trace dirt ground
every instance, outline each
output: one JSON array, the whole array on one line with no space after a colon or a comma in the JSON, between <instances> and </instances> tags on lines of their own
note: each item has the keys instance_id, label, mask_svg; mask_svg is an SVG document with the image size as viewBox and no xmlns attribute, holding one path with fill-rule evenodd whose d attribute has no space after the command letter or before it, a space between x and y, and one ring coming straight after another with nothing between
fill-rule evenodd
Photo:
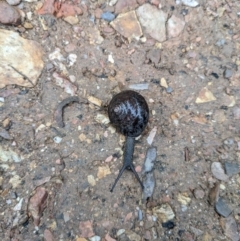
<instances>
[{"instance_id":1,"label":"dirt ground","mask_svg":"<svg viewBox=\"0 0 240 241\"><path fill-rule=\"evenodd\" d=\"M20 26L1 25L0 28L18 32L24 38L34 40L41 45L44 53L44 67L36 85L32 88L10 85L0 89L0 98L7 91L12 93L5 97L0 109L0 126L10 134L11 140L0 137L1 152L12 149L22 161L5 163L1 161L0 220L0 240L26 241L31 240L77 240L122 240L192 240L211 241L240 240L239 232L240 218L240 179L238 167L240 160L240 3L236 0L198 0L198 7L191 7L171 1L161 1L139 1L133 10L147 2L155 7L160 8L170 16L175 15L185 21L184 29L178 36L159 43L143 31L145 38L128 40L116 31L109 22L100 18L98 12L112 12L116 18L115 6L109 6L109 1L74 1L83 9L83 14L78 16L79 23L73 25L51 14L40 15L35 12L39 2L21 2L21 10L26 13L33 12L31 23L34 27L29 29ZM125 140L107 121L107 106L113 95L125 89L134 89L143 95L148 103L150 111L150 119L146 130L136 142L134 154L134 163L142 179L141 171L147 150L151 145L157 148L157 156L154 166L155 189L151 198L144 201L139 183L131 172L125 172L112 193L109 191L122 165L122 152ZM59 103L70 95L56 84L54 73L62 74L60 63L64 64L70 77L64 78L77 88L74 94L80 98L80 103L75 102L68 105L64 110L64 128L57 126L54 114ZM44 193L41 201L31 210L30 203L37 191ZM57 63L48 56L58 48L64 58ZM172 218L162 217L158 210L167 206L173 214ZM66 59L70 53L77 55L76 62L70 66ZM234 173L227 173L226 166L230 163L236 166ZM157 130L150 146L147 140L152 130ZM220 198L224 202L219 211L217 205ZM44 20L47 29L44 29L40 18ZM214 171L214 163L220 168ZM89 96L98 98L92 101ZM37 218L33 219L35 211ZM229 210L228 214L221 214Z\"/></svg>"}]
</instances>

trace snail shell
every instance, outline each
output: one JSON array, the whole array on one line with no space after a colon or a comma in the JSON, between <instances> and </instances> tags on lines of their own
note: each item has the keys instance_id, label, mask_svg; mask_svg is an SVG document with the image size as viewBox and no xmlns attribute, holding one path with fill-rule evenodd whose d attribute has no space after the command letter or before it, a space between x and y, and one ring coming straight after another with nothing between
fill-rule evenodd
<instances>
[{"instance_id":1,"label":"snail shell","mask_svg":"<svg viewBox=\"0 0 240 241\"><path fill-rule=\"evenodd\" d=\"M121 92L113 97L109 104L108 113L110 121L120 133L126 136L132 137L136 137L140 135L143 131L148 123L149 115L149 109L146 101L143 96L136 92L131 90L127 90Z\"/></svg>"}]
</instances>

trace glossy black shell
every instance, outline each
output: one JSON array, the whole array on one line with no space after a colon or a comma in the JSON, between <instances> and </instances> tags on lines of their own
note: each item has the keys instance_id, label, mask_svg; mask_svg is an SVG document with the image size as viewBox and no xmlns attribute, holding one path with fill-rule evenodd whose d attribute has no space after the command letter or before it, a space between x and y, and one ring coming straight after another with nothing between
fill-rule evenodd
<instances>
[{"instance_id":1,"label":"glossy black shell","mask_svg":"<svg viewBox=\"0 0 240 241\"><path fill-rule=\"evenodd\" d=\"M136 92L131 90L127 90L119 93L113 97L109 104L108 109L108 113L110 121L116 128L119 132L126 136L135 137L139 136L143 131L148 123L149 115L149 109L146 101L143 96Z\"/></svg>"}]
</instances>

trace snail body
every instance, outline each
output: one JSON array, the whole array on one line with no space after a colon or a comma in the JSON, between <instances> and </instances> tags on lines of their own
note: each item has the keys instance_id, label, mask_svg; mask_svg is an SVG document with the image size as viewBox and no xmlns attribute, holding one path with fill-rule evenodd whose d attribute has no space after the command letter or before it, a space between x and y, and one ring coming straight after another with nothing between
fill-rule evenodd
<instances>
[{"instance_id":1,"label":"snail body","mask_svg":"<svg viewBox=\"0 0 240 241\"><path fill-rule=\"evenodd\" d=\"M108 109L108 113L111 124L115 127L117 131L126 136L126 142L125 144L123 166L119 172L118 176L115 181L110 191L112 192L114 188L121 176L125 169L130 169L134 174L143 189L143 185L138 175L135 170L134 166L132 162L133 155L135 142L135 137L139 136L144 130L148 122L149 116L149 109L146 101L143 96L136 92L131 90L127 90L121 92L113 97L109 104Z\"/></svg>"}]
</instances>

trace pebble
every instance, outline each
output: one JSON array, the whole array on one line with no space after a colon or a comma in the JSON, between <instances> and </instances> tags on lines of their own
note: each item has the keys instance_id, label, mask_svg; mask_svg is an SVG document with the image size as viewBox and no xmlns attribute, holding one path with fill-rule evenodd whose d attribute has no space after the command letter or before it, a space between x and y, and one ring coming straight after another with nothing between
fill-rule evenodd
<instances>
[{"instance_id":1,"label":"pebble","mask_svg":"<svg viewBox=\"0 0 240 241\"><path fill-rule=\"evenodd\" d=\"M230 69L225 69L223 73L224 78L229 79L232 77L233 73L234 72Z\"/></svg>"},{"instance_id":2,"label":"pebble","mask_svg":"<svg viewBox=\"0 0 240 241\"><path fill-rule=\"evenodd\" d=\"M148 34L154 39L160 42L162 42L166 40L166 26L167 14L162 11L163 10L158 9L154 6L147 3L138 8L136 11L138 17L141 24L144 28L147 34Z\"/></svg>"},{"instance_id":3,"label":"pebble","mask_svg":"<svg viewBox=\"0 0 240 241\"><path fill-rule=\"evenodd\" d=\"M0 158L1 162L13 162L18 163L22 161L21 157L14 151L10 148L7 149L9 150L5 150L0 144Z\"/></svg>"},{"instance_id":4,"label":"pebble","mask_svg":"<svg viewBox=\"0 0 240 241\"><path fill-rule=\"evenodd\" d=\"M240 170L239 169L239 164L237 163L233 163L225 162L224 165L226 173L228 176L232 176L238 174Z\"/></svg>"},{"instance_id":5,"label":"pebble","mask_svg":"<svg viewBox=\"0 0 240 241\"><path fill-rule=\"evenodd\" d=\"M137 6L137 1L135 0L119 0L116 2L115 9L115 13L118 14L120 13L129 11L135 9Z\"/></svg>"},{"instance_id":6,"label":"pebble","mask_svg":"<svg viewBox=\"0 0 240 241\"><path fill-rule=\"evenodd\" d=\"M93 175L88 175L87 180L88 178L88 182L91 186L95 186L96 184L96 183L95 179Z\"/></svg>"},{"instance_id":7,"label":"pebble","mask_svg":"<svg viewBox=\"0 0 240 241\"><path fill-rule=\"evenodd\" d=\"M175 215L171 207L168 203L164 203L166 204L163 204L159 206L154 207L153 210L153 215L158 217L159 220L163 223L164 223L171 220L175 217Z\"/></svg>"},{"instance_id":8,"label":"pebble","mask_svg":"<svg viewBox=\"0 0 240 241\"><path fill-rule=\"evenodd\" d=\"M149 83L142 83L138 84L130 84L129 87L130 89L137 90L145 90L149 89Z\"/></svg>"},{"instance_id":9,"label":"pebble","mask_svg":"<svg viewBox=\"0 0 240 241\"><path fill-rule=\"evenodd\" d=\"M183 205L188 205L191 201L191 199L186 192L182 193L179 193L177 198L179 202Z\"/></svg>"},{"instance_id":10,"label":"pebble","mask_svg":"<svg viewBox=\"0 0 240 241\"><path fill-rule=\"evenodd\" d=\"M163 228L172 229L175 227L175 223L172 221L168 221L164 223L162 223L162 226Z\"/></svg>"},{"instance_id":11,"label":"pebble","mask_svg":"<svg viewBox=\"0 0 240 241\"><path fill-rule=\"evenodd\" d=\"M220 180L224 181L228 181L228 177L225 173L221 163L219 162L213 162L211 166L211 171L214 177Z\"/></svg>"},{"instance_id":12,"label":"pebble","mask_svg":"<svg viewBox=\"0 0 240 241\"><path fill-rule=\"evenodd\" d=\"M119 236L123 234L124 232L125 234L125 229L119 229L117 232L117 236Z\"/></svg>"},{"instance_id":13,"label":"pebble","mask_svg":"<svg viewBox=\"0 0 240 241\"><path fill-rule=\"evenodd\" d=\"M155 125L154 127L150 132L147 138L147 141L149 145L152 145L154 138L157 132L157 128Z\"/></svg>"},{"instance_id":14,"label":"pebble","mask_svg":"<svg viewBox=\"0 0 240 241\"><path fill-rule=\"evenodd\" d=\"M91 241L101 241L101 237L99 236L94 236L88 239Z\"/></svg>"},{"instance_id":15,"label":"pebble","mask_svg":"<svg viewBox=\"0 0 240 241\"><path fill-rule=\"evenodd\" d=\"M9 5L18 5L21 1L22 0L6 0Z\"/></svg>"},{"instance_id":16,"label":"pebble","mask_svg":"<svg viewBox=\"0 0 240 241\"><path fill-rule=\"evenodd\" d=\"M18 33L14 31L10 31L2 29L0 29L0 57L1 55L0 68L1 75L0 78L0 89L8 85L12 85L14 84L27 87L32 87L36 84L44 66L44 63L42 59L43 55L43 51L41 45L37 42L20 37ZM21 74L16 74L16 70L25 75L25 76L19 75ZM10 66L14 66L14 68L8 68L6 71L6 66ZM6 2L0 1L0 5ZM0 14L0 20L1 18L1 12Z\"/></svg>"},{"instance_id":17,"label":"pebble","mask_svg":"<svg viewBox=\"0 0 240 241\"><path fill-rule=\"evenodd\" d=\"M79 21L78 17L74 16L68 16L62 19L65 19L63 20L72 25L75 25L79 23Z\"/></svg>"},{"instance_id":18,"label":"pebble","mask_svg":"<svg viewBox=\"0 0 240 241\"><path fill-rule=\"evenodd\" d=\"M81 233L81 237L88 238L93 237L91 236L95 236L94 235L92 224L92 221L88 221L90 220L86 221L81 221L79 224L79 228Z\"/></svg>"},{"instance_id":19,"label":"pebble","mask_svg":"<svg viewBox=\"0 0 240 241\"><path fill-rule=\"evenodd\" d=\"M174 90L170 87L167 87L166 90L167 93L172 93L173 91Z\"/></svg>"},{"instance_id":20,"label":"pebble","mask_svg":"<svg viewBox=\"0 0 240 241\"><path fill-rule=\"evenodd\" d=\"M220 197L216 203L215 206L216 212L220 215L224 217L228 217L232 212L232 211L223 199L223 198Z\"/></svg>"},{"instance_id":21,"label":"pebble","mask_svg":"<svg viewBox=\"0 0 240 241\"><path fill-rule=\"evenodd\" d=\"M101 14L101 18L106 21L110 22L115 19L115 15L113 13L109 12L105 12Z\"/></svg>"},{"instance_id":22,"label":"pebble","mask_svg":"<svg viewBox=\"0 0 240 241\"><path fill-rule=\"evenodd\" d=\"M225 235L231 239L233 241L238 241L240 240L240 236L238 230L238 226L236 221L234 217L232 216L230 216L224 219L224 224L225 224L223 228L224 230Z\"/></svg>"},{"instance_id":23,"label":"pebble","mask_svg":"<svg viewBox=\"0 0 240 241\"><path fill-rule=\"evenodd\" d=\"M143 178L143 184L144 188L143 193L143 199L146 200L151 197L152 197L155 185L155 180L153 171L146 173Z\"/></svg>"},{"instance_id":24,"label":"pebble","mask_svg":"<svg viewBox=\"0 0 240 241\"><path fill-rule=\"evenodd\" d=\"M224 45L225 43L225 39L220 39L214 44L219 47L220 47Z\"/></svg>"},{"instance_id":25,"label":"pebble","mask_svg":"<svg viewBox=\"0 0 240 241\"><path fill-rule=\"evenodd\" d=\"M44 232L44 240L49 241L54 241L55 240L53 235L51 231L49 229L45 229Z\"/></svg>"},{"instance_id":26,"label":"pebble","mask_svg":"<svg viewBox=\"0 0 240 241\"><path fill-rule=\"evenodd\" d=\"M205 192L201 189L195 189L194 191L194 195L196 199L203 199L205 195Z\"/></svg>"},{"instance_id":27,"label":"pebble","mask_svg":"<svg viewBox=\"0 0 240 241\"><path fill-rule=\"evenodd\" d=\"M110 174L111 174L111 172L109 166L103 166L98 168L98 172L97 175L98 179L100 179Z\"/></svg>"},{"instance_id":28,"label":"pebble","mask_svg":"<svg viewBox=\"0 0 240 241\"><path fill-rule=\"evenodd\" d=\"M168 37L170 38L174 38L180 35L180 34L183 30L185 26L185 20L184 22L181 18L175 17L177 16L172 15L170 19L167 21L167 25Z\"/></svg>"},{"instance_id":29,"label":"pebble","mask_svg":"<svg viewBox=\"0 0 240 241\"><path fill-rule=\"evenodd\" d=\"M62 138L58 136L57 136L53 138L54 142L58 144L62 141Z\"/></svg>"},{"instance_id":30,"label":"pebble","mask_svg":"<svg viewBox=\"0 0 240 241\"><path fill-rule=\"evenodd\" d=\"M128 237L130 241L141 241L141 237L136 233L130 230L126 230L125 232L127 237Z\"/></svg>"},{"instance_id":31,"label":"pebble","mask_svg":"<svg viewBox=\"0 0 240 241\"><path fill-rule=\"evenodd\" d=\"M195 102L198 104L203 103L209 102L211 101L215 101L216 99L214 95L213 95L211 91L209 91L207 87L205 87L201 89Z\"/></svg>"},{"instance_id":32,"label":"pebble","mask_svg":"<svg viewBox=\"0 0 240 241\"><path fill-rule=\"evenodd\" d=\"M155 159L156 161L157 153L157 148L155 147L149 147L147 151L144 164L143 173L145 173L149 172L153 170Z\"/></svg>"},{"instance_id":33,"label":"pebble","mask_svg":"<svg viewBox=\"0 0 240 241\"><path fill-rule=\"evenodd\" d=\"M166 88L167 90L168 86L167 82L165 78L161 78L160 83L161 86Z\"/></svg>"},{"instance_id":34,"label":"pebble","mask_svg":"<svg viewBox=\"0 0 240 241\"><path fill-rule=\"evenodd\" d=\"M134 39L140 39L140 38L142 35L142 30L137 18L135 11L130 11L130 12L119 14L116 19L112 20L110 24L113 28L123 36L129 40L130 42Z\"/></svg>"},{"instance_id":35,"label":"pebble","mask_svg":"<svg viewBox=\"0 0 240 241\"><path fill-rule=\"evenodd\" d=\"M196 7L200 4L195 0L181 0L184 5L191 7Z\"/></svg>"},{"instance_id":36,"label":"pebble","mask_svg":"<svg viewBox=\"0 0 240 241\"><path fill-rule=\"evenodd\" d=\"M0 23L8 25L17 25L21 24L21 17L20 13L17 8L10 5L6 2L4 1L0 1Z\"/></svg>"}]
</instances>

